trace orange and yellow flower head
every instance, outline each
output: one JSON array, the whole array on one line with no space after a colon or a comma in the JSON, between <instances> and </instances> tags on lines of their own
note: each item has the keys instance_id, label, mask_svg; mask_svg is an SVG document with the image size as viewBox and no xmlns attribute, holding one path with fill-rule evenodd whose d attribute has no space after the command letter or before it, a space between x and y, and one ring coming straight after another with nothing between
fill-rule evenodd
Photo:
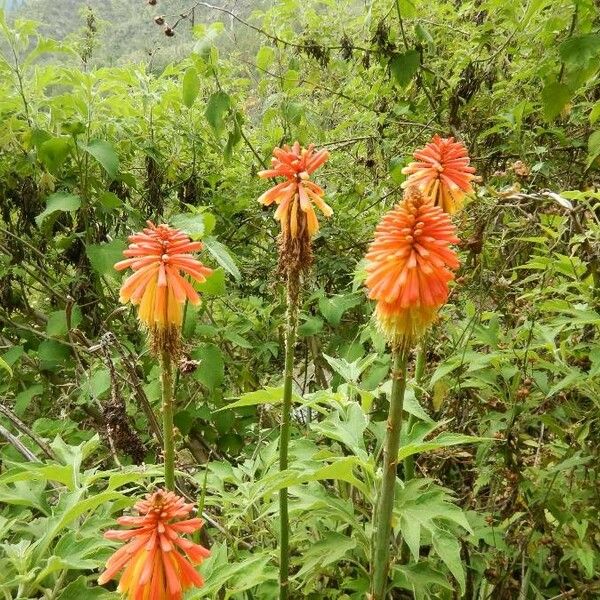
<instances>
[{"instance_id":1,"label":"orange and yellow flower head","mask_svg":"<svg viewBox=\"0 0 600 600\"><path fill-rule=\"evenodd\" d=\"M425 148L416 151L413 155L418 162L412 162L402 169L402 173L409 175L402 187L416 186L438 206L447 213L452 214L458 211L462 206L466 195L474 192L470 182L476 179L474 167L470 166L470 160L466 147L452 138L445 138L435 135Z\"/></svg>"},{"instance_id":2,"label":"orange and yellow flower head","mask_svg":"<svg viewBox=\"0 0 600 600\"><path fill-rule=\"evenodd\" d=\"M106 531L104 535L108 539L128 542L111 556L106 565L106 571L97 579L100 586L112 579L122 571L118 589L129 600L182 600L184 592L191 587L201 587L205 582L194 566L202 563L210 554L207 549L186 539L181 535L196 532L204 525L201 518L188 518L194 505L185 503L184 499L171 492L158 490L137 503L134 508L140 516L125 516L118 519L117 523L133 529Z\"/></svg>"},{"instance_id":3,"label":"orange and yellow flower head","mask_svg":"<svg viewBox=\"0 0 600 600\"><path fill-rule=\"evenodd\" d=\"M318 232L319 226L314 206L318 207L327 218L333 214L332 208L323 201L324 190L310 179L311 174L329 159L329 153L325 148L315 152L314 145L310 145L306 148L301 147L298 141L290 147L286 145L273 149L272 168L258 172L259 177L266 178L284 177L285 181L278 184L266 192L259 198L259 202L264 205L276 204L275 219L280 221L283 235L288 234L293 238L302 236L305 228L310 238Z\"/></svg>"},{"instance_id":4,"label":"orange and yellow flower head","mask_svg":"<svg viewBox=\"0 0 600 600\"><path fill-rule=\"evenodd\" d=\"M202 242L194 242L184 233L165 224L158 225L148 222L148 228L129 237L130 244L123 254L128 258L115 264L115 269L122 270L131 267L134 272L123 282L120 292L120 301L139 305L138 318L157 339L177 336L183 320L183 306L186 300L195 305L200 304L200 297L184 275L188 275L194 280L202 282L213 272L191 254L203 248Z\"/></svg>"},{"instance_id":5,"label":"orange and yellow flower head","mask_svg":"<svg viewBox=\"0 0 600 600\"><path fill-rule=\"evenodd\" d=\"M435 319L439 309L447 300L449 293L448 283L454 278L453 270L458 269L459 263L456 253L449 246L459 241L449 215L427 198L414 186L407 190L401 203L384 215L376 229L375 235L366 256L367 266L366 284L370 298L376 300L376 318L382 330L392 345L398 346L411 343L420 336Z\"/></svg>"}]
</instances>

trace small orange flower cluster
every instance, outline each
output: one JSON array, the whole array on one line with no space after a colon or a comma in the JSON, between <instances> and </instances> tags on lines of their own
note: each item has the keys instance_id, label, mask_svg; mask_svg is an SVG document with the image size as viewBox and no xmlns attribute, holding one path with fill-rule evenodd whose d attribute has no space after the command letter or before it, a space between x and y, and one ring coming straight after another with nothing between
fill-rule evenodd
<instances>
[{"instance_id":1,"label":"small orange flower cluster","mask_svg":"<svg viewBox=\"0 0 600 600\"><path fill-rule=\"evenodd\" d=\"M118 519L119 524L134 528L127 530L110 530L104 533L107 539L129 542L108 559L105 571L98 580L99 585L103 585L123 570L117 591L127 595L128 600L181 600L185 591L193 586L202 587L204 578L193 568L203 562L211 554L206 548L183 538L182 534L197 532L203 525L203 520L199 518L186 519L194 507L172 492L158 490L137 503L134 508L140 516L125 516Z\"/></svg>"},{"instance_id":2,"label":"small orange flower cluster","mask_svg":"<svg viewBox=\"0 0 600 600\"><path fill-rule=\"evenodd\" d=\"M470 161L467 150L462 143L454 141L454 137L445 138L435 135L429 143L424 148L414 152L413 156L418 162L413 162L402 169L402 173L410 175L402 186L416 185L431 199L446 212L452 214L458 211L462 206L465 195L473 192L471 183L475 178L475 168L470 166Z\"/></svg>"},{"instance_id":3,"label":"small orange flower cluster","mask_svg":"<svg viewBox=\"0 0 600 600\"><path fill-rule=\"evenodd\" d=\"M201 283L213 272L190 254L203 248L202 242L192 242L186 234L165 224L157 226L148 221L148 228L129 237L130 245L123 253L128 258L115 264L115 269L122 270L131 267L135 272L123 282L120 293L120 300L123 304L129 301L140 306L138 316L140 320L150 329L156 328L163 329L169 326L179 327L182 322L182 307L187 298L194 305L200 304L200 297L189 282L181 275L181 271Z\"/></svg>"},{"instance_id":4,"label":"small orange flower cluster","mask_svg":"<svg viewBox=\"0 0 600 600\"><path fill-rule=\"evenodd\" d=\"M319 186L310 180L310 175L328 160L329 152L325 149L315 152L312 144L303 149L297 141L291 148L286 145L282 148L273 149L272 168L258 173L261 178L285 177L286 181L278 184L263 194L259 199L260 203L267 206L273 203L278 205L275 215L275 219L280 221L283 234L289 233L295 239L300 233L298 209L306 215L308 233L311 238L319 231L319 224L313 206L313 202L327 218L334 212L323 200L324 190Z\"/></svg>"}]
</instances>

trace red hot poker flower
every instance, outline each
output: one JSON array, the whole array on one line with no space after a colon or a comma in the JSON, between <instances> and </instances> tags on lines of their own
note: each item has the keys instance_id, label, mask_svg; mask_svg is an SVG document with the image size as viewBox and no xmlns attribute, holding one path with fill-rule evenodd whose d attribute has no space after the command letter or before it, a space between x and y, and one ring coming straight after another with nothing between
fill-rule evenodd
<instances>
[{"instance_id":1,"label":"red hot poker flower","mask_svg":"<svg viewBox=\"0 0 600 600\"><path fill-rule=\"evenodd\" d=\"M376 229L375 236L366 256L368 274L366 282L370 298L377 300L376 317L382 329L392 344L410 343L424 331L434 320L438 310L448 299L448 282L454 278L453 272L459 265L457 255L449 246L459 241L455 234L455 228L447 214L439 207L435 206L415 188L408 188L403 201L383 217Z\"/></svg>"},{"instance_id":2,"label":"red hot poker flower","mask_svg":"<svg viewBox=\"0 0 600 600\"><path fill-rule=\"evenodd\" d=\"M155 225L149 221L148 228L129 237L130 244L123 254L128 258L115 264L115 269L122 270L131 267L134 273L123 282L120 292L120 301L124 303L129 301L139 306L139 318L148 328L161 330L182 325L182 307L186 299L196 305L200 303L200 297L182 273L189 275L194 279L202 283L213 271L193 257L192 253L203 248L202 242L192 242L186 234L165 224Z\"/></svg>"},{"instance_id":3,"label":"red hot poker flower","mask_svg":"<svg viewBox=\"0 0 600 600\"><path fill-rule=\"evenodd\" d=\"M274 217L280 221L282 230L285 236L288 232L292 238L297 237L300 231L298 209L305 214L309 236L315 235L320 227L313 206L316 205L327 218L334 212L323 200L324 190L319 186L310 180L310 175L328 160L329 152L325 149L315 152L313 143L306 148L302 148L296 141L291 148L287 145L273 149L272 168L258 173L261 178L285 177L286 181L278 184L266 192L259 198L259 202L268 206L275 202L278 206Z\"/></svg>"},{"instance_id":4,"label":"red hot poker flower","mask_svg":"<svg viewBox=\"0 0 600 600\"><path fill-rule=\"evenodd\" d=\"M402 169L403 173L409 175L402 187L415 185L438 206L448 213L452 214L458 211L462 206L465 195L473 192L471 182L476 179L474 167L470 166L470 160L467 149L462 143L454 141L454 137L445 138L435 135L429 143L422 149L414 152L413 156L419 162L413 162Z\"/></svg>"},{"instance_id":5,"label":"red hot poker flower","mask_svg":"<svg viewBox=\"0 0 600 600\"><path fill-rule=\"evenodd\" d=\"M118 519L119 524L134 528L127 530L109 530L103 535L110 540L128 541L128 543L115 552L107 562L106 570L97 581L101 586L123 570L117 591L127 595L128 600L182 600L184 591L192 587L201 587L204 582L202 577L192 566L201 564L210 554L207 549L184 538L181 534L192 533L202 528L203 522L200 518L186 519L193 508L193 504L186 504L184 499L169 491L158 490L134 506L140 516L125 516Z\"/></svg>"}]
</instances>

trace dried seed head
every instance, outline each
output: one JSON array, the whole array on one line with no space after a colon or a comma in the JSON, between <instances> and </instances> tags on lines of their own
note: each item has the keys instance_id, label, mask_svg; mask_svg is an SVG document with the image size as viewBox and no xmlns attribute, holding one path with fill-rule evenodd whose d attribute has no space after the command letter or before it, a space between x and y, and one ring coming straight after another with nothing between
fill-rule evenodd
<instances>
[{"instance_id":1,"label":"dried seed head","mask_svg":"<svg viewBox=\"0 0 600 600\"><path fill-rule=\"evenodd\" d=\"M157 5L157 0L147 0L147 4L151 6L153 6Z\"/></svg>"},{"instance_id":2,"label":"dried seed head","mask_svg":"<svg viewBox=\"0 0 600 600\"><path fill-rule=\"evenodd\" d=\"M164 32L167 37L173 37L175 34L175 32L173 28L167 25L166 25L164 29Z\"/></svg>"},{"instance_id":3,"label":"dried seed head","mask_svg":"<svg viewBox=\"0 0 600 600\"><path fill-rule=\"evenodd\" d=\"M154 20L155 24L161 26L165 24L165 20L163 15L158 15L154 17Z\"/></svg>"}]
</instances>

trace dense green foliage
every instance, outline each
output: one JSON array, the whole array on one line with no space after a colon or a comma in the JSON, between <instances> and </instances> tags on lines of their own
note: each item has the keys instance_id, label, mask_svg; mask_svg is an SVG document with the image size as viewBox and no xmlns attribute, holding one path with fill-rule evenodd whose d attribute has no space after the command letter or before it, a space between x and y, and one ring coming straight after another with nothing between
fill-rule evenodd
<instances>
[{"instance_id":1,"label":"dense green foliage","mask_svg":"<svg viewBox=\"0 0 600 600\"><path fill-rule=\"evenodd\" d=\"M98 533L161 477L152 408L159 413L159 373L131 308L117 302L121 275L112 270L130 235L149 219L170 222L206 244L201 258L217 271L200 289L205 300L199 310L188 306L183 330L187 354L177 376L178 463L184 490L205 512L213 555L202 568L208 584L188 597L268 599L277 595L277 491L291 487L292 597L364 599L368 584L372 514L390 385L390 355L370 316L361 261L378 219L401 197L402 168L434 132L461 137L482 179L472 200L455 219L461 239L461 270L451 298L428 338L427 366L421 382L409 381L405 409L410 416L401 437L400 459L414 458L416 478L404 478L410 461L399 472L395 510L394 598L543 599L599 597L600 584L598 493L600 366L600 173L600 43L598 6L591 0L491 0L287 1L220 10L200 6L168 36L152 20L166 0L150 8L142 0L94 2L79 17L74 2L27 2L18 14L43 20L0 21L0 409L0 599L118 598L94 582L112 546ZM329 148L332 157L317 175L335 212L314 241L315 261L303 291L295 376L295 417L289 471L278 473L276 453L283 360L284 296L277 275L277 222L255 200L269 185L255 177L276 145L296 140ZM167 12L186 12L195 2L178 0Z\"/></svg>"}]
</instances>

